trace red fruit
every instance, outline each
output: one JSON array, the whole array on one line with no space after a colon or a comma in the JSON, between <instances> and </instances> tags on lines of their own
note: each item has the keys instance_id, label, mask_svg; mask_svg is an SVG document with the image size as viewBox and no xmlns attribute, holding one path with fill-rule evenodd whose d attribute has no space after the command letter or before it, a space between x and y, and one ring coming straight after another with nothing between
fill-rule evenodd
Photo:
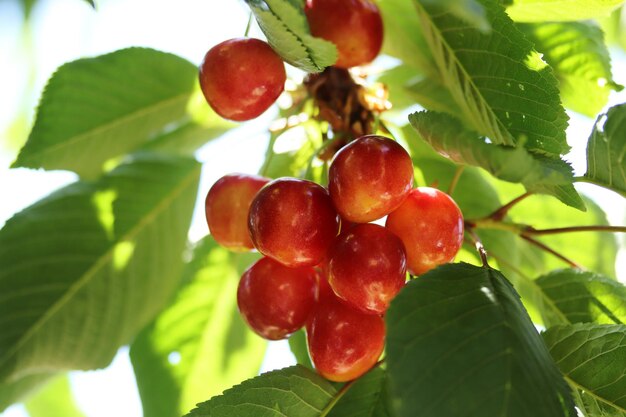
<instances>
[{"instance_id":1,"label":"red fruit","mask_svg":"<svg viewBox=\"0 0 626 417\"><path fill-rule=\"evenodd\" d=\"M273 340L282 339L304 326L316 303L317 283L316 273L314 269L309 267L295 268L288 268L269 258L262 258L245 271L239 283L237 294L237 299L239 310L244 319L255 332L266 339Z\"/></svg>"},{"instance_id":2,"label":"red fruit","mask_svg":"<svg viewBox=\"0 0 626 417\"><path fill-rule=\"evenodd\" d=\"M329 173L329 191L337 210L343 218L349 221L360 223L366 223L380 218L394 210L403 202L411 189L413 180L413 165L410 157L403 147L393 140L381 136L369 135L357 139L340 150L336 155L331 165Z\"/></svg>"},{"instance_id":3,"label":"red fruit","mask_svg":"<svg viewBox=\"0 0 626 417\"><path fill-rule=\"evenodd\" d=\"M240 174L229 174L219 179L211 188L207 194L205 201L205 213L210 233L219 244L234 251L246 251L255 248L249 235L247 220L250 205L254 197L261 188L270 181L270 179L254 175Z\"/></svg>"},{"instance_id":4,"label":"red fruit","mask_svg":"<svg viewBox=\"0 0 626 417\"><path fill-rule=\"evenodd\" d=\"M381 51L383 36L383 25L379 9L372 0L306 0L305 11L311 32L315 36L323 38L334 43L337 47L339 56L335 66L345 68L366 64L373 60Z\"/></svg>"},{"instance_id":5,"label":"red fruit","mask_svg":"<svg viewBox=\"0 0 626 417\"><path fill-rule=\"evenodd\" d=\"M255 247L263 254L291 267L317 265L324 259L328 249L338 232L339 220L327 190L314 182L292 178L281 178L271 182L258 193L251 204L248 221L250 233Z\"/></svg>"},{"instance_id":6,"label":"red fruit","mask_svg":"<svg viewBox=\"0 0 626 417\"><path fill-rule=\"evenodd\" d=\"M463 217L459 208L450 196L436 189L427 187L421 187L411 190L407 198L398 209L388 215L385 225L403 241L407 255L408 269L412 275L420 275L439 265L450 262L454 259L463 242L464 226Z\"/></svg>"},{"instance_id":7,"label":"red fruit","mask_svg":"<svg viewBox=\"0 0 626 417\"><path fill-rule=\"evenodd\" d=\"M375 365L383 350L385 337L385 327L383 319L379 315L366 314L342 302L334 296L324 298L319 302L307 324L307 338L310 356L317 371L327 379L340 382L351 380L361 376Z\"/></svg>"},{"instance_id":8,"label":"red fruit","mask_svg":"<svg viewBox=\"0 0 626 417\"><path fill-rule=\"evenodd\" d=\"M405 252L402 241L392 233L384 227L373 224L359 224L339 236L335 241L329 252L327 271L329 284L337 295L351 305L367 313L381 314L385 312L393 298L405 284L407 264Z\"/></svg>"},{"instance_id":9,"label":"red fruit","mask_svg":"<svg viewBox=\"0 0 626 417\"><path fill-rule=\"evenodd\" d=\"M268 44L260 40L251 38L235 38L221 43L213 47L207 52L199 69L199 77L200 85L206 99L215 112L224 118L236 121L243 121L252 119L259 116L273 104L284 89L286 74L283 62L280 58Z\"/></svg>"}]
</instances>

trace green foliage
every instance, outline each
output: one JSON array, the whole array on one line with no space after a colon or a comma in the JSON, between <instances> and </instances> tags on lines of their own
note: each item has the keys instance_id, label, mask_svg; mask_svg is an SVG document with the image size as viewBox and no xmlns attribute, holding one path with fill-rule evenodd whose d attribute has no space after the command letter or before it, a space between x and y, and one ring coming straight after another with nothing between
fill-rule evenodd
<instances>
[{"instance_id":1,"label":"green foliage","mask_svg":"<svg viewBox=\"0 0 626 417\"><path fill-rule=\"evenodd\" d=\"M61 375L49 382L43 390L28 400L25 405L30 417L47 417L52 416L75 417L86 417L84 413L79 409L73 398L70 385L69 379L67 375Z\"/></svg>"},{"instance_id":2,"label":"green foliage","mask_svg":"<svg viewBox=\"0 0 626 417\"><path fill-rule=\"evenodd\" d=\"M624 3L624 0L513 0L511 6L507 8L507 12L513 20L524 22L568 21L582 20L605 16L609 14Z\"/></svg>"},{"instance_id":3,"label":"green foliage","mask_svg":"<svg viewBox=\"0 0 626 417\"><path fill-rule=\"evenodd\" d=\"M626 104L621 104L613 107L605 114L598 117L593 131L589 139L587 150L587 161L588 167L585 176L589 181L605 187L626 196L626 160L624 156L626 151L626 136L624 132L626 128Z\"/></svg>"},{"instance_id":4,"label":"green foliage","mask_svg":"<svg viewBox=\"0 0 626 417\"><path fill-rule=\"evenodd\" d=\"M565 129L567 125L567 117L560 103L556 79L551 70L539 57L532 45L512 23L500 5L492 0L483 1L492 30L485 34L471 27L437 7L427 5L414 0L424 35L436 63L439 77L447 87L462 112L462 116L471 123L471 128L486 136L495 144L512 145L522 143L530 150L555 157L569 149L565 139Z\"/></svg>"},{"instance_id":5,"label":"green foliage","mask_svg":"<svg viewBox=\"0 0 626 417\"><path fill-rule=\"evenodd\" d=\"M4 411L9 406L12 404L23 400L45 386L45 385L55 374L51 372L45 372L30 375L16 379L15 381L0 384L0 412Z\"/></svg>"},{"instance_id":6,"label":"green foliage","mask_svg":"<svg viewBox=\"0 0 626 417\"><path fill-rule=\"evenodd\" d=\"M304 366L308 368L313 369L313 365L309 356L306 338L306 334L303 328L290 336L288 340L291 351L294 355L298 364Z\"/></svg>"},{"instance_id":7,"label":"green foliage","mask_svg":"<svg viewBox=\"0 0 626 417\"><path fill-rule=\"evenodd\" d=\"M266 342L251 332L245 325L238 313L236 295L238 280L245 269L259 256L255 254L234 254L216 244L212 238L208 237L195 246L192 260L188 263L183 273L184 286L179 291L174 301L157 318L155 322L141 332L132 344L130 354L142 400L144 417L175 417L187 413L199 402L257 374L263 358Z\"/></svg>"},{"instance_id":8,"label":"green foliage","mask_svg":"<svg viewBox=\"0 0 626 417\"><path fill-rule=\"evenodd\" d=\"M320 38L313 37L310 32L303 9L303 2L286 0L246 0L269 43L280 56L288 63L307 72L318 72L335 63L338 55L335 45Z\"/></svg>"},{"instance_id":9,"label":"green foliage","mask_svg":"<svg viewBox=\"0 0 626 417\"><path fill-rule=\"evenodd\" d=\"M19 167L71 170L86 178L95 178L102 172L104 163L110 159L134 150L162 131L166 125L175 124L188 119L187 107L197 86L197 68L189 62L177 56L149 49L129 48L94 58L81 59L61 66L51 78L43 93L34 125L27 142L13 165Z\"/></svg>"},{"instance_id":10,"label":"green foliage","mask_svg":"<svg viewBox=\"0 0 626 417\"><path fill-rule=\"evenodd\" d=\"M78 182L62 189L21 212L8 221L0 233L0 312L5 330L0 341L0 384L9 384L19 378L44 370L93 369L105 366L110 362L119 347L127 342L163 308L178 286L182 265L182 256L199 178L199 164L189 159L151 155L137 155L96 182Z\"/></svg>"},{"instance_id":11,"label":"green foliage","mask_svg":"<svg viewBox=\"0 0 626 417\"><path fill-rule=\"evenodd\" d=\"M386 372L378 366L365 375L358 379L341 398L328 414L329 417L343 417L347 416L356 417L388 417L392 416L391 405L389 402Z\"/></svg>"},{"instance_id":12,"label":"green foliage","mask_svg":"<svg viewBox=\"0 0 626 417\"><path fill-rule=\"evenodd\" d=\"M333 385L312 371L300 366L296 366L267 373L236 386L226 391L221 395L201 404L187 416L192 417L256 417L260 415L268 417L321 417L324 409L331 401L337 392Z\"/></svg>"},{"instance_id":13,"label":"green foliage","mask_svg":"<svg viewBox=\"0 0 626 417\"><path fill-rule=\"evenodd\" d=\"M543 334L543 338L558 366L565 376L572 387L578 389L584 411L591 409L593 413L586 415L601 416L622 416L626 411L626 364L624 360L626 353L626 325L575 324L555 327L549 329Z\"/></svg>"},{"instance_id":14,"label":"green foliage","mask_svg":"<svg viewBox=\"0 0 626 417\"><path fill-rule=\"evenodd\" d=\"M519 416L576 416L569 390L536 331L513 288L499 271L465 264L450 264L438 268L411 282L394 300L386 316L388 329L387 358L392 400L398 416L468 416L478 412L482 415Z\"/></svg>"},{"instance_id":15,"label":"green foliage","mask_svg":"<svg viewBox=\"0 0 626 417\"><path fill-rule=\"evenodd\" d=\"M458 17L473 25L477 28L483 31L489 31L490 26L485 15L485 10L478 0L423 0L424 3L431 5L438 6L454 14Z\"/></svg>"},{"instance_id":16,"label":"green foliage","mask_svg":"<svg viewBox=\"0 0 626 417\"><path fill-rule=\"evenodd\" d=\"M619 90L623 87L616 84L612 79L609 51L604 43L602 30L593 23L585 22L565 22L563 23L523 24L517 25L535 45L536 49L543 54L543 58L554 70L560 84L560 92L565 106L573 110L591 117L595 116L607 103L611 90Z\"/></svg>"},{"instance_id":17,"label":"green foliage","mask_svg":"<svg viewBox=\"0 0 626 417\"><path fill-rule=\"evenodd\" d=\"M549 326L554 324L575 323L626 324L626 288L623 284L598 274L571 269L567 270L558 270L537 279L537 284L546 296L547 302L551 308L545 308L546 314L544 322Z\"/></svg>"}]
</instances>

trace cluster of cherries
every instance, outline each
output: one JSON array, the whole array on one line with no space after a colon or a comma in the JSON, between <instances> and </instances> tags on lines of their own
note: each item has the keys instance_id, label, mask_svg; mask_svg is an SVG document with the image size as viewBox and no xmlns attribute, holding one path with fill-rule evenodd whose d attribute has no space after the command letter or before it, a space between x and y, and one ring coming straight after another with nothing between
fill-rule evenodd
<instances>
[{"instance_id":1,"label":"cluster of cherries","mask_svg":"<svg viewBox=\"0 0 626 417\"><path fill-rule=\"evenodd\" d=\"M264 256L245 271L238 286L237 301L242 317L257 334L271 340L283 339L305 325L309 352L313 363L320 374L330 380L345 381L359 377L377 362L384 348L385 330L383 316L391 301L405 284L407 273L419 275L439 265L453 260L463 241L463 218L458 206L447 194L429 187L413 188L413 166L409 155L397 142L381 136L367 135L352 141L337 153L330 167L328 189L314 182L293 178L270 179L252 175L234 174L223 177L212 186L206 198L206 215L210 231L217 243L236 251L256 249ZM369 222L382 220L386 216L385 226Z\"/></svg>"},{"instance_id":2,"label":"cluster of cherries","mask_svg":"<svg viewBox=\"0 0 626 417\"><path fill-rule=\"evenodd\" d=\"M236 121L245 121L258 117L272 105L283 91L286 78L285 68L282 59L266 42L251 38L234 38L216 45L207 52L200 67L199 78L201 88L208 103L222 117ZM306 0L305 12L312 35L330 41L336 45L338 52L336 67L349 68L369 63L378 55L382 47L383 25L379 9L371 0Z\"/></svg>"}]
</instances>

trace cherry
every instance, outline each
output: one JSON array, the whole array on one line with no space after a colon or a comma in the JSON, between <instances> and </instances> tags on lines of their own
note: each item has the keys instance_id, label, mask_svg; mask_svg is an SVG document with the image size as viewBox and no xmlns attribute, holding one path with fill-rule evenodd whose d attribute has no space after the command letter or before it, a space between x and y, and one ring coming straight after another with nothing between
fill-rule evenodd
<instances>
[{"instance_id":1,"label":"cherry","mask_svg":"<svg viewBox=\"0 0 626 417\"><path fill-rule=\"evenodd\" d=\"M463 217L459 208L450 196L436 189L427 187L419 187L410 191L407 198L400 207L388 215L386 222L386 227L398 236L403 242L407 253L408 269L413 275L420 275L439 265L452 261L461 247L463 241L464 227Z\"/></svg>"},{"instance_id":2,"label":"cherry","mask_svg":"<svg viewBox=\"0 0 626 417\"><path fill-rule=\"evenodd\" d=\"M291 267L317 265L324 259L328 249L338 232L339 220L327 190L314 182L292 178L281 178L271 182L259 192L251 203L248 221L250 233L255 247L263 254Z\"/></svg>"},{"instance_id":3,"label":"cherry","mask_svg":"<svg viewBox=\"0 0 626 417\"><path fill-rule=\"evenodd\" d=\"M225 118L236 121L243 121L252 119L259 116L273 104L284 89L286 74L283 61L266 42L251 38L235 38L221 43L213 47L207 52L199 69L199 80L201 88L207 101L217 114Z\"/></svg>"},{"instance_id":4,"label":"cherry","mask_svg":"<svg viewBox=\"0 0 626 417\"><path fill-rule=\"evenodd\" d=\"M383 24L379 9L373 1L369 0L306 0L305 11L311 32L315 36L323 38L334 43L338 50L338 59L334 66L348 68L369 63L378 55L382 47L383 33Z\"/></svg>"},{"instance_id":5,"label":"cherry","mask_svg":"<svg viewBox=\"0 0 626 417\"><path fill-rule=\"evenodd\" d=\"M320 300L307 323L307 340L311 359L318 373L330 380L340 382L351 380L361 376L375 365L383 350L385 337L385 327L383 319L379 315L366 314L340 301L336 296L330 294Z\"/></svg>"},{"instance_id":6,"label":"cherry","mask_svg":"<svg viewBox=\"0 0 626 417\"><path fill-rule=\"evenodd\" d=\"M369 135L361 137L350 143L337 153L331 165L329 173L329 191L337 210L343 218L349 221L360 223L366 223L384 216L397 208L404 200L411 189L413 180L413 165L410 157L403 147L393 140L381 136Z\"/></svg>"},{"instance_id":7,"label":"cherry","mask_svg":"<svg viewBox=\"0 0 626 417\"><path fill-rule=\"evenodd\" d=\"M219 179L211 188L207 194L205 201L206 218L210 232L216 242L225 247L235 251L247 251L255 248L250 238L247 223L249 207L254 197L261 188L270 181L270 179L254 175L240 174L229 174Z\"/></svg>"},{"instance_id":8,"label":"cherry","mask_svg":"<svg viewBox=\"0 0 626 417\"><path fill-rule=\"evenodd\" d=\"M406 278L407 261L402 241L386 228L373 224L359 224L339 236L335 241L329 252L327 271L329 284L337 295L351 305L367 313L381 314L385 312L394 296L399 292L404 285Z\"/></svg>"},{"instance_id":9,"label":"cherry","mask_svg":"<svg viewBox=\"0 0 626 417\"><path fill-rule=\"evenodd\" d=\"M262 258L245 271L239 283L237 294L237 300L240 313L253 331L265 338L271 340L278 340L283 338L303 327L316 303L317 287L317 279L315 270L310 267L292 268L286 267L269 258Z\"/></svg>"}]
</instances>

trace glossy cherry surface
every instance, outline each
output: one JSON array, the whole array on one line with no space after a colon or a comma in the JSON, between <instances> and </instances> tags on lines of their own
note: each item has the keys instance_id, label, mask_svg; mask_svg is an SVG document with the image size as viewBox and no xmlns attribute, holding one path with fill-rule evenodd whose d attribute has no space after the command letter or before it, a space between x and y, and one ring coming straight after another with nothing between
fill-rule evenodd
<instances>
[{"instance_id":1,"label":"glossy cherry surface","mask_svg":"<svg viewBox=\"0 0 626 417\"><path fill-rule=\"evenodd\" d=\"M386 222L386 227L394 233L403 241L407 255L408 269L411 274L420 275L439 265L450 262L454 259L463 242L464 226L463 217L459 208L452 198L445 193L433 188L425 187L420 187L412 190L402 205L388 216Z\"/></svg>"},{"instance_id":2,"label":"glossy cherry surface","mask_svg":"<svg viewBox=\"0 0 626 417\"><path fill-rule=\"evenodd\" d=\"M329 283L335 293L352 306L368 313L381 314L385 312L393 298L405 284L407 265L405 252L402 241L386 228L373 224L358 224L340 235L335 241L329 252L326 270Z\"/></svg>"},{"instance_id":3,"label":"glossy cherry surface","mask_svg":"<svg viewBox=\"0 0 626 417\"><path fill-rule=\"evenodd\" d=\"M382 47L383 33L383 24L379 9L373 1L369 0L306 0L305 11L312 34L332 42L337 46L339 56L335 66L348 68L369 63L378 55Z\"/></svg>"},{"instance_id":4,"label":"glossy cherry surface","mask_svg":"<svg viewBox=\"0 0 626 417\"><path fill-rule=\"evenodd\" d=\"M311 267L289 268L269 258L262 258L250 267L243 275L238 286L237 297L238 307L244 319L255 332L266 339L273 340L283 339L292 333L303 327L316 303L317 293L317 279L315 270Z\"/></svg>"},{"instance_id":5,"label":"glossy cherry surface","mask_svg":"<svg viewBox=\"0 0 626 417\"><path fill-rule=\"evenodd\" d=\"M221 178L210 188L205 200L205 211L208 227L213 238L221 245L235 251L246 251L254 248L248 229L248 213L250 205L254 197L261 188L270 181L270 179L254 175L240 174L229 174Z\"/></svg>"},{"instance_id":6,"label":"glossy cherry surface","mask_svg":"<svg viewBox=\"0 0 626 417\"><path fill-rule=\"evenodd\" d=\"M329 173L329 191L337 210L343 218L349 221L360 223L370 222L386 215L397 208L404 200L411 189L413 181L413 165L410 157L403 147L391 139L374 135L368 135L357 139L340 150L336 155L331 165Z\"/></svg>"},{"instance_id":7,"label":"glossy cherry surface","mask_svg":"<svg viewBox=\"0 0 626 417\"><path fill-rule=\"evenodd\" d=\"M364 313L346 304L333 295L329 295L319 301L307 325L307 339L310 355L317 372L329 380L342 382L358 378L374 366L383 351L385 338L385 327L383 319L377 315Z\"/></svg>"},{"instance_id":8,"label":"glossy cherry surface","mask_svg":"<svg viewBox=\"0 0 626 417\"><path fill-rule=\"evenodd\" d=\"M288 266L313 266L319 264L325 257L329 247L339 230L339 218L333 206L327 190L314 182L292 178L281 178L271 182L256 195L250 207L248 222L252 240L256 248L262 253Z\"/></svg>"},{"instance_id":9,"label":"glossy cherry surface","mask_svg":"<svg viewBox=\"0 0 626 417\"><path fill-rule=\"evenodd\" d=\"M284 89L286 74L283 61L266 42L251 38L235 38L221 43L211 48L206 54L199 70L199 79L200 85L206 99L215 112L224 118L236 121L243 121L252 119L260 115L272 105Z\"/></svg>"}]
</instances>

